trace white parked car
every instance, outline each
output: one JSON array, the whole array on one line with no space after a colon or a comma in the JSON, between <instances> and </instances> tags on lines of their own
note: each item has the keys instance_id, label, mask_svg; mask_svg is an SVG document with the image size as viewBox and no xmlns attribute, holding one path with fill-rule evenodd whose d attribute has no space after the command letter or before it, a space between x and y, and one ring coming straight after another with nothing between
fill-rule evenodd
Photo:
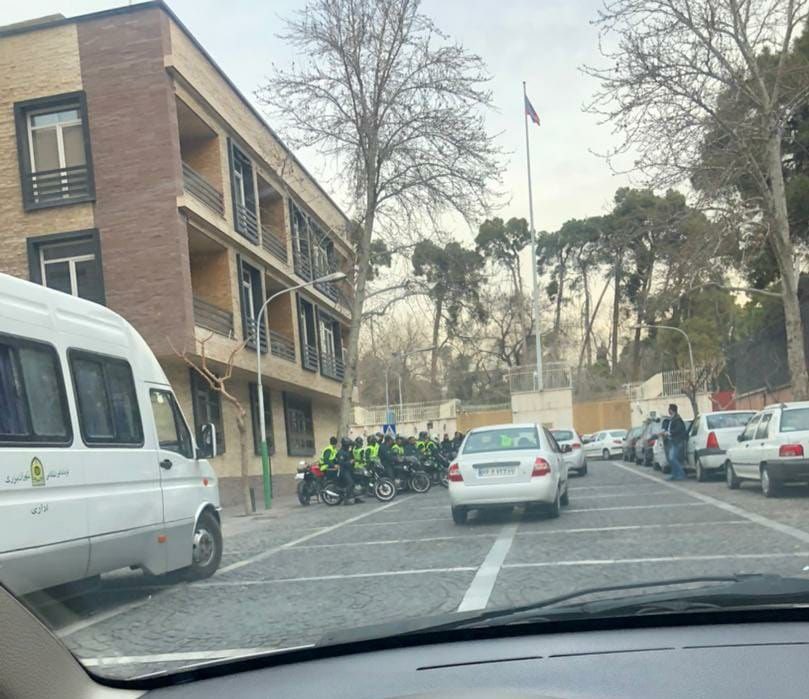
<instances>
[{"instance_id":1,"label":"white parked car","mask_svg":"<svg viewBox=\"0 0 809 699\"><path fill-rule=\"evenodd\" d=\"M560 505L568 505L568 490L567 467L561 449L549 431L540 425L530 423L490 426L473 429L466 436L459 453L448 469L449 493L453 520L458 524L465 523L469 511L494 506L540 504L546 506L551 517L559 517Z\"/></svg>"},{"instance_id":2,"label":"white parked car","mask_svg":"<svg viewBox=\"0 0 809 699\"><path fill-rule=\"evenodd\" d=\"M582 440L580 436L573 428L556 428L549 430L563 452L563 457L566 461L568 466L568 472L575 471L578 475L583 476L587 474L587 464L582 445Z\"/></svg>"},{"instance_id":3,"label":"white parked car","mask_svg":"<svg viewBox=\"0 0 809 699\"><path fill-rule=\"evenodd\" d=\"M760 481L763 494L767 497L777 496L782 484L790 482L809 482L809 402L793 402L767 406L752 417L738 437L736 444L727 449L725 464L727 486L732 489L738 488L742 480Z\"/></svg>"},{"instance_id":4,"label":"white parked car","mask_svg":"<svg viewBox=\"0 0 809 699\"><path fill-rule=\"evenodd\" d=\"M724 467L727 449L736 445L738 435L741 434L749 420L755 415L754 411L731 410L707 413L700 415L690 428L686 454L687 466L695 471L697 480L703 482L712 474L720 472Z\"/></svg>"},{"instance_id":5,"label":"white parked car","mask_svg":"<svg viewBox=\"0 0 809 699\"><path fill-rule=\"evenodd\" d=\"M103 306L0 273L0 556L0 580L17 594L91 577L119 568L136 567L157 575L184 567L193 579L213 575L223 553L217 477L206 457L216 452L214 425L204 426L205 448L198 448L161 366L141 336L123 318Z\"/></svg>"},{"instance_id":6,"label":"white parked car","mask_svg":"<svg viewBox=\"0 0 809 699\"><path fill-rule=\"evenodd\" d=\"M623 453L623 442L628 430L621 429L614 429L612 430L604 430L593 434L591 441L585 444L583 448L585 457L600 458L607 460L613 457L620 457Z\"/></svg>"}]
</instances>

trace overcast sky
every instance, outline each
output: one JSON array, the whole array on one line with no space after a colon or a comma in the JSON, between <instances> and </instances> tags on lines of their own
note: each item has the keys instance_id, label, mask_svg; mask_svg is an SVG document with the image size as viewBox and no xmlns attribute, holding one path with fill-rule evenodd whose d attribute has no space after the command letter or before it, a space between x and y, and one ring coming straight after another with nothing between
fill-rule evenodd
<instances>
[{"instance_id":1,"label":"overcast sky","mask_svg":"<svg viewBox=\"0 0 809 699\"><path fill-rule=\"evenodd\" d=\"M484 58L493 77L491 86L498 111L488 117L491 132L502 132L501 144L510 156L503 187L510 200L499 213L503 217L528 215L521 82L527 80L529 97L542 118L542 127L531 126L531 145L534 181L534 201L537 230L553 230L569 218L598 214L609 206L613 192L626 181L611 174L608 165L590 152L602 150L611 140L609 129L581 111L595 85L577 70L582 63L598 61L596 30L591 25L599 0L532 0L424 0L422 8L444 31ZM280 18L305 5L304 0L168 0L171 7L246 96L251 97L273 63L287 64L293 55L276 37ZM71 16L123 5L115 0L28 0L24 3L1 3L0 23L5 24L54 13ZM298 154L315 175L325 172L315 153ZM467 238L471 233L457 229L457 235ZM338 201L341 192L333 191Z\"/></svg>"}]
</instances>

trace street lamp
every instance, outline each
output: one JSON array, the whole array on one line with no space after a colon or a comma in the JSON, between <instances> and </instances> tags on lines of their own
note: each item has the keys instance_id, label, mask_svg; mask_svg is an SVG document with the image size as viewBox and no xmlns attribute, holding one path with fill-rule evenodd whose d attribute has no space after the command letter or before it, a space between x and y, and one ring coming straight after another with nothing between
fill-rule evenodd
<instances>
[{"instance_id":1,"label":"street lamp","mask_svg":"<svg viewBox=\"0 0 809 699\"><path fill-rule=\"evenodd\" d=\"M632 329L646 328L647 329L656 328L674 331L680 333L685 339L687 343L689 356L691 379L696 391L696 375L691 342L687 333L678 327L659 324L639 324L632 326Z\"/></svg>"},{"instance_id":2,"label":"street lamp","mask_svg":"<svg viewBox=\"0 0 809 699\"><path fill-rule=\"evenodd\" d=\"M253 318L253 327L256 338L256 357L257 379L258 409L258 418L260 429L260 448L262 464L262 473L265 509L271 508L272 491L269 455L266 436L265 419L265 411L262 381L260 335L259 330L261 321L269 304L279 296L309 286L320 283L340 281L346 278L346 274L342 272L336 272L281 290L267 298Z\"/></svg>"},{"instance_id":3,"label":"street lamp","mask_svg":"<svg viewBox=\"0 0 809 699\"><path fill-rule=\"evenodd\" d=\"M430 347L422 348L406 352L396 352L392 353L392 357L401 359L402 363L402 371L400 371L398 378L399 401L400 413L400 420L403 414L403 403L402 380L402 375L407 357L420 353L432 351L436 349L435 345Z\"/></svg>"}]
</instances>

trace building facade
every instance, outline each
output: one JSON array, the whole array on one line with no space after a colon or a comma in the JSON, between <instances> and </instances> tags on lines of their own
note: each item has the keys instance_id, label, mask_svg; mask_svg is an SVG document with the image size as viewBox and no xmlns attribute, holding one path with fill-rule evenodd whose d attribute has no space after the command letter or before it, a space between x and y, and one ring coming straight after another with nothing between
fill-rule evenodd
<instances>
[{"instance_id":1,"label":"building facade","mask_svg":"<svg viewBox=\"0 0 809 699\"><path fill-rule=\"evenodd\" d=\"M213 391L178 356L184 352L198 361L203 342L210 367L222 372L233 354L233 374L228 387L248 412L252 486L260 493L255 352L261 352L266 414L276 493L290 489L297 462L310 458L336 429L351 293L348 282L320 283L280 296L269 304L267 322L254 329L253 318L266 297L338 270L350 275L353 265L346 217L169 9L158 1L66 19L58 15L0 29L0 98L4 116L0 121L0 271L103 303L128 319L150 344L172 382L186 417L196 430L207 421L217 424L220 454L214 459L224 505L239 502L239 441L234 407Z\"/></svg>"}]
</instances>

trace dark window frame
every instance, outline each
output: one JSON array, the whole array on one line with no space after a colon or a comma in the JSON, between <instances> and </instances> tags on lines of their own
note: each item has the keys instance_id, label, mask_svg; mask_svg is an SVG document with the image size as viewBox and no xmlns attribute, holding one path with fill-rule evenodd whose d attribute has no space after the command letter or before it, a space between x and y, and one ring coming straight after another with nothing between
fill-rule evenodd
<instances>
[{"instance_id":1,"label":"dark window frame","mask_svg":"<svg viewBox=\"0 0 809 699\"><path fill-rule=\"evenodd\" d=\"M314 302L305 298L300 294L297 295L299 334L299 341L301 353L301 366L303 370L318 374L320 367L320 337L318 319L318 307ZM306 351L307 343L304 342L304 335L306 335L310 345L315 347L317 354L316 366L307 366ZM303 333L304 322L304 308L303 304L307 304L312 310L312 332L314 338L311 337L308 327Z\"/></svg>"},{"instance_id":2,"label":"dark window frame","mask_svg":"<svg viewBox=\"0 0 809 699\"><path fill-rule=\"evenodd\" d=\"M87 229L34 236L26 238L26 243L28 262L29 280L44 286L44 282L41 272L41 249L50 245L73 242L78 242L88 238L91 243L96 262L97 270L101 288L101 298L100 303L106 305L106 293L103 272L103 265L99 232L97 228Z\"/></svg>"},{"instance_id":3,"label":"dark window frame","mask_svg":"<svg viewBox=\"0 0 809 699\"><path fill-rule=\"evenodd\" d=\"M261 319L261 327L259 331L259 343L255 342L250 331L255 314L261 307L265 299L264 272L262 268L247 261L241 256L237 254L238 283L243 336L246 341L246 346L255 351L260 343L262 355L269 352L269 339L266 320L267 312L262 313ZM243 284L243 274L246 269L251 275L251 282L254 308L248 317L246 311L247 301ZM259 289L254 286L257 280Z\"/></svg>"},{"instance_id":4,"label":"dark window frame","mask_svg":"<svg viewBox=\"0 0 809 699\"><path fill-rule=\"evenodd\" d=\"M253 433L254 451L255 455L261 455L260 444L260 427L258 409L258 385L255 383L249 383L249 396L251 412L251 420ZM271 390L266 386L262 385L264 396L265 417L268 423L265 427L267 435L268 451L269 455L274 455L276 450L275 447L274 424L272 417Z\"/></svg>"},{"instance_id":5,"label":"dark window frame","mask_svg":"<svg viewBox=\"0 0 809 699\"><path fill-rule=\"evenodd\" d=\"M306 457L314 455L316 451L315 446L315 437L314 418L311 399L292 393L285 392L283 394L283 405L287 447L287 454L290 456L301 456ZM311 431L312 443L311 449L306 449L292 448L290 441L290 434L291 436L289 409L299 409L295 406L290 406L291 401L305 401L308 407L309 419L312 427ZM295 434L301 434L296 432Z\"/></svg>"},{"instance_id":6,"label":"dark window frame","mask_svg":"<svg viewBox=\"0 0 809 699\"><path fill-rule=\"evenodd\" d=\"M24 210L29 211L95 201L94 171L90 140L89 119L85 91L76 91L15 102L13 106L22 201ZM34 174L31 169L31 160L28 141L28 113L51 108L55 110L61 106L68 107L77 105L81 114L87 176L87 195L64 199L55 199L37 202L26 196L25 182L27 177Z\"/></svg>"},{"instance_id":7,"label":"dark window frame","mask_svg":"<svg viewBox=\"0 0 809 699\"><path fill-rule=\"evenodd\" d=\"M90 448L113 448L117 449L142 448L145 443L143 420L137 386L130 362L126 358L70 347L67 352L67 356L73 388L73 393L80 433L84 445ZM140 441L118 441L117 436L112 439L88 437L85 432L74 365L74 359L84 359L101 363L105 387L109 396L109 381L106 368L108 364L116 364L124 366L128 372L134 397L135 414L136 422L140 429ZM111 420L115 429L114 420Z\"/></svg>"},{"instance_id":8,"label":"dark window frame","mask_svg":"<svg viewBox=\"0 0 809 699\"><path fill-rule=\"evenodd\" d=\"M48 352L54 358L59 392L59 400L67 431L66 436L52 439L33 434L33 424L26 392L25 397L26 416L32 429L32 434L26 437L14 438L0 437L0 448L25 446L26 447L51 447L66 448L73 445L74 436L72 416L67 398L67 388L61 359L55 346L48 342L26 338L6 333L0 333L0 342L12 346L16 349L23 347L30 347ZM22 367L17 367L20 372ZM16 360L19 364L19 356Z\"/></svg>"},{"instance_id":9,"label":"dark window frame","mask_svg":"<svg viewBox=\"0 0 809 699\"><path fill-rule=\"evenodd\" d=\"M205 388L209 394L215 396L218 403L219 413L219 425L214 422L217 432L217 452L214 456L219 456L224 454L226 450L224 428L225 422L223 410L223 404L220 393L210 388L193 368L189 368L190 376L190 386L191 395L192 413L194 424L194 434L197 445L202 442L200 431L202 425L212 421L210 420L200 421L200 407L198 406L197 391L201 388Z\"/></svg>"}]
</instances>

